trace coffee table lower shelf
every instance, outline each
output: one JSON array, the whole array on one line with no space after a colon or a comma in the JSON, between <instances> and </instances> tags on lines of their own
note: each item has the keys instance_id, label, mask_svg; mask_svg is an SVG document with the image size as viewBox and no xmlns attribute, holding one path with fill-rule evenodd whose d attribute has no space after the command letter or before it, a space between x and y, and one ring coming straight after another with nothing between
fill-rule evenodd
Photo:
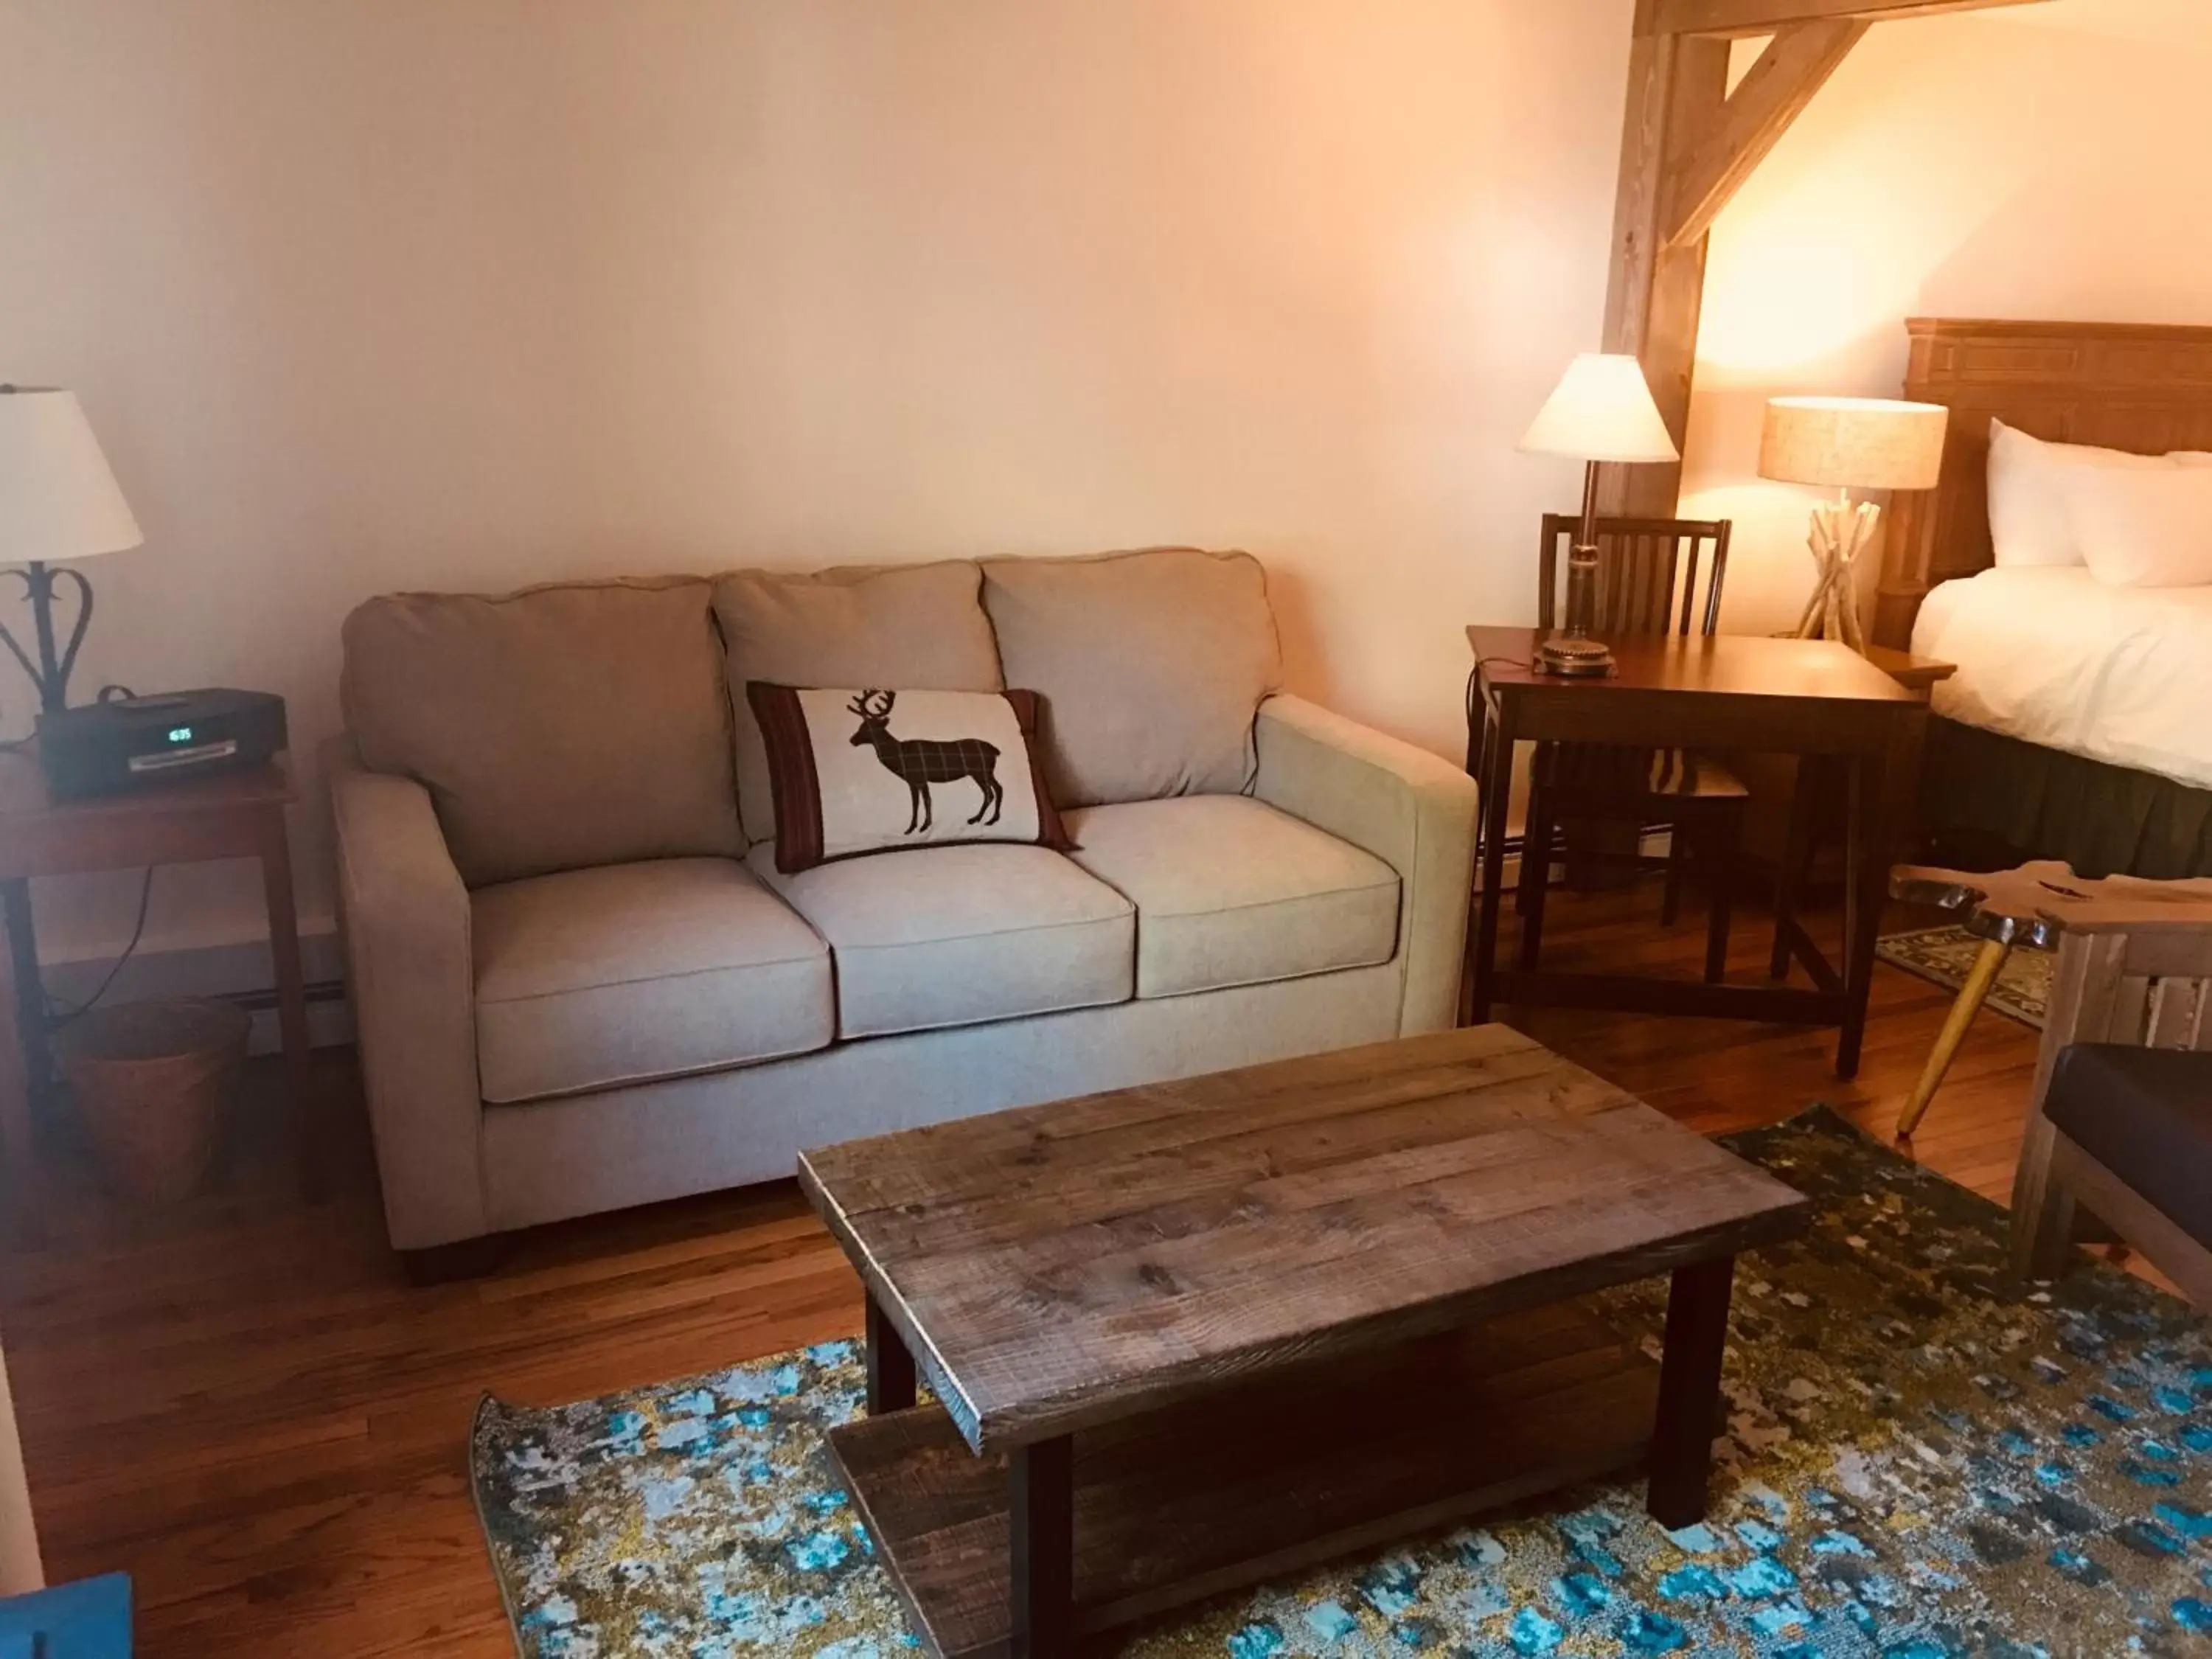
<instances>
[{"instance_id":1,"label":"coffee table lower shelf","mask_svg":"<svg viewBox=\"0 0 2212 1659\"><path fill-rule=\"evenodd\" d=\"M1650 1448L1659 1370L1576 1305L1565 1303L1385 1351L1322 1362L1077 1434L1074 1455L1074 1594L1076 1629L1086 1635L1644 1462ZM976 1456L939 1407L927 1404L832 1429L828 1440L878 1550L928 1649L940 1659L1005 1659L1011 1650L1009 1473L1004 1455Z\"/></svg>"}]
</instances>

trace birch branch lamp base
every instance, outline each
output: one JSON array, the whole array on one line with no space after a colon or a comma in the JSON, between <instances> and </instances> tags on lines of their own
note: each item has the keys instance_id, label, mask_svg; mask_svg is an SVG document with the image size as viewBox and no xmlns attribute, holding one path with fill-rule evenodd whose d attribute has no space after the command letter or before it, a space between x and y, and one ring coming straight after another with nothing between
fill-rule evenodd
<instances>
[{"instance_id":1,"label":"birch branch lamp base","mask_svg":"<svg viewBox=\"0 0 2212 1659\"><path fill-rule=\"evenodd\" d=\"M1875 544L1881 510L1872 502L1852 503L1850 490L1917 491L1933 488L1941 476L1950 412L1942 405L1875 399L1810 397L1771 398L1765 410L1759 471L1766 479L1836 489L1838 496L1813 511L1810 544L1816 568L1815 585L1796 630L1797 637L1837 639L1864 655L1868 645L1860 619L1856 569L1860 558Z\"/></svg>"},{"instance_id":2,"label":"birch branch lamp base","mask_svg":"<svg viewBox=\"0 0 2212 1659\"><path fill-rule=\"evenodd\" d=\"M1816 568L1815 585L1796 630L1796 637L1838 640L1863 654L1867 645L1862 625L1856 572L1861 556L1876 544L1880 510L1874 503L1822 503L1814 510L1809 546Z\"/></svg>"}]
</instances>

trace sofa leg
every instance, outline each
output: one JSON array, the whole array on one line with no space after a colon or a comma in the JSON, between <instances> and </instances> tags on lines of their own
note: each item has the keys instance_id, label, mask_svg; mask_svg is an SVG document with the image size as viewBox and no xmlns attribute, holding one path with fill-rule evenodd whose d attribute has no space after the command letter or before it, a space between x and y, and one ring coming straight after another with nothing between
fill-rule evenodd
<instances>
[{"instance_id":1,"label":"sofa leg","mask_svg":"<svg viewBox=\"0 0 2212 1659\"><path fill-rule=\"evenodd\" d=\"M442 1246L398 1252L404 1278L412 1286L425 1288L489 1276L502 1264L511 1251L512 1243L507 1235L494 1234Z\"/></svg>"}]
</instances>

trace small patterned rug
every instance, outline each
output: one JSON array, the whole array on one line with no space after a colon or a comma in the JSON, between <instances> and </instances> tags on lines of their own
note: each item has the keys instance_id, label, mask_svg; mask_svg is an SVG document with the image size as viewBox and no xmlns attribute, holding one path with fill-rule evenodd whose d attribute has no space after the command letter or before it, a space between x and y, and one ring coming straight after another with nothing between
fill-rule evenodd
<instances>
[{"instance_id":1,"label":"small patterned rug","mask_svg":"<svg viewBox=\"0 0 2212 1659\"><path fill-rule=\"evenodd\" d=\"M1881 937L1876 945L1877 957L1910 973L1955 991L1964 984L1982 943L1959 926L1947 926ZM2045 1024L2056 958L2053 952L2023 949L2013 951L2002 967L1984 1006L2039 1030Z\"/></svg>"},{"instance_id":2,"label":"small patterned rug","mask_svg":"<svg viewBox=\"0 0 2212 1659\"><path fill-rule=\"evenodd\" d=\"M1237 1595L1129 1636L1121 1650L1146 1659L1441 1655L1455 1659L1749 1654L1772 1659L2012 1659L2212 1654L2212 1329L2183 1304L2129 1276L2087 1261L2055 1287L2023 1286L2008 1279L2002 1211L1891 1152L1818 1106L1784 1124L1729 1137L1726 1143L1814 1198L1819 1218L1807 1238L1741 1263L1728 1359L1729 1424L1708 1522L1670 1534L1646 1517L1637 1485L1586 1487L1498 1517ZM837 1342L672 1384L545 1411L484 1401L473 1433L471 1471L495 1571L524 1659L894 1658L916 1648L820 1440L859 1409L862 1371L854 1344ZM1656 1351L1665 1287L1659 1280L1604 1298L1599 1310Z\"/></svg>"}]
</instances>

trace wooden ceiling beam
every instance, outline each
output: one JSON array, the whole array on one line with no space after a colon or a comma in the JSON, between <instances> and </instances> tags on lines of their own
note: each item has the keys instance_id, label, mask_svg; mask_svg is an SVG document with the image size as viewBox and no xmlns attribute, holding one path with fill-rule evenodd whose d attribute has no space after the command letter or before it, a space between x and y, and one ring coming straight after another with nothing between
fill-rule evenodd
<instances>
[{"instance_id":1,"label":"wooden ceiling beam","mask_svg":"<svg viewBox=\"0 0 2212 1659\"><path fill-rule=\"evenodd\" d=\"M1714 128L1693 150L1670 159L1664 186L1663 235L1668 246L1679 246L1702 238L1742 184L1751 176L1799 114L1872 26L1863 19L1796 24L1777 33L1730 95Z\"/></svg>"},{"instance_id":2,"label":"wooden ceiling beam","mask_svg":"<svg viewBox=\"0 0 2212 1659\"><path fill-rule=\"evenodd\" d=\"M1842 20L1862 20L1867 22L2038 3L2043 0L1652 0L1638 9L1637 25L1640 32L1672 35L1686 34L1735 37L1765 34L1798 25Z\"/></svg>"},{"instance_id":3,"label":"wooden ceiling beam","mask_svg":"<svg viewBox=\"0 0 2212 1659\"><path fill-rule=\"evenodd\" d=\"M1603 349L1638 357L1666 423L1680 447L1686 434L1711 223L1873 22L2044 0L1636 0ZM1682 472L1679 465L1604 468L1600 503L1605 512L1664 518L1675 512ZM1732 38L1775 36L1731 97L1728 83Z\"/></svg>"},{"instance_id":4,"label":"wooden ceiling beam","mask_svg":"<svg viewBox=\"0 0 2212 1659\"><path fill-rule=\"evenodd\" d=\"M1631 56L1628 114L1624 131L1603 349L1639 357L1663 418L1679 447L1685 441L1705 276L1705 238L1671 246L1664 219L1669 156L1697 152L1716 131L1725 112L1729 53L1726 41L1691 37L1646 35L1634 40ZM1601 510L1638 516L1671 516L1680 489L1680 463L1603 469Z\"/></svg>"}]
</instances>

